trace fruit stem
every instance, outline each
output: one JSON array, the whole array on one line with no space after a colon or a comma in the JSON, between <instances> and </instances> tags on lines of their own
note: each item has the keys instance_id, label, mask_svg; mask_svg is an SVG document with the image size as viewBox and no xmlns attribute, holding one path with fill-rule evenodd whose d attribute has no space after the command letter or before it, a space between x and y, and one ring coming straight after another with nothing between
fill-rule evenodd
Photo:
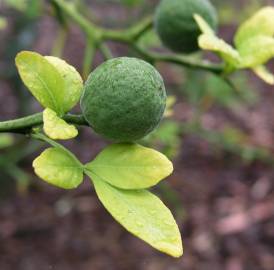
<instances>
[{"instance_id":1,"label":"fruit stem","mask_svg":"<svg viewBox=\"0 0 274 270\"><path fill-rule=\"evenodd\" d=\"M20 118L17 119L0 122L0 133L7 132L22 134L29 134L33 128L42 124L43 124L43 114L41 113L35 113L35 114ZM66 114L63 118L66 122L77 125L81 125L88 126L88 124L82 115Z\"/></svg>"}]
</instances>

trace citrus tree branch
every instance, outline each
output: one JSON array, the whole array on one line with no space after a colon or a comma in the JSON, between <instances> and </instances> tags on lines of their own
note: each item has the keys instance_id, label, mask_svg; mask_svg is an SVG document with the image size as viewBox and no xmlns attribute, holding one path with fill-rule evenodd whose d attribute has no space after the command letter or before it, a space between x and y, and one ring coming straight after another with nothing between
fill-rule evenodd
<instances>
[{"instance_id":1,"label":"citrus tree branch","mask_svg":"<svg viewBox=\"0 0 274 270\"><path fill-rule=\"evenodd\" d=\"M90 38L98 39L99 34L100 36L100 31L99 27L98 27L79 13L78 12L74 4L67 1L61 0L51 0L52 5L57 5L63 12L71 17L78 25L86 35Z\"/></svg>"},{"instance_id":2,"label":"citrus tree branch","mask_svg":"<svg viewBox=\"0 0 274 270\"><path fill-rule=\"evenodd\" d=\"M152 63L159 62L164 62L171 63L190 68L206 70L217 74L221 74L223 72L224 66L223 64L215 64L211 62L203 60L204 61L199 61L191 58L180 55L165 54L153 52L147 50L142 48L140 45L136 44L132 44L131 46L134 50L148 61Z\"/></svg>"},{"instance_id":3,"label":"citrus tree branch","mask_svg":"<svg viewBox=\"0 0 274 270\"><path fill-rule=\"evenodd\" d=\"M101 39L104 40L109 40L121 42L130 43L136 42L142 35L153 27L153 20L151 16L150 16L143 19L139 22L134 25L133 26L126 29L119 30L101 29L102 33L101 34Z\"/></svg>"},{"instance_id":4,"label":"citrus tree branch","mask_svg":"<svg viewBox=\"0 0 274 270\"><path fill-rule=\"evenodd\" d=\"M105 44L101 43L99 46L99 49L105 60L107 60L113 58L112 52L111 51L109 47Z\"/></svg>"},{"instance_id":5,"label":"citrus tree branch","mask_svg":"<svg viewBox=\"0 0 274 270\"><path fill-rule=\"evenodd\" d=\"M223 73L225 67L221 64L219 65L207 61L199 60L194 60L188 57L169 54L163 54L152 52L139 46L136 42L145 32L152 28L153 24L152 17L148 17L142 20L138 23L133 26L128 28L124 30L111 30L102 28L96 25L88 20L78 12L76 8L71 4L66 1L62 0L52 0L52 2L59 6L61 10L72 18L89 38L93 38L94 42L101 44L105 41L114 41L124 43L128 45L132 48L146 60L152 63L159 62L167 62L176 64L184 67L191 68L199 69L219 74Z\"/></svg>"},{"instance_id":6,"label":"citrus tree branch","mask_svg":"<svg viewBox=\"0 0 274 270\"><path fill-rule=\"evenodd\" d=\"M43 114L41 113L37 113L32 115L12 120L11 120L0 122L0 133L7 132L23 134L29 134L32 129L33 128L42 124L43 124ZM82 115L81 115L68 114L63 117L62 118L67 122L72 124L79 125L88 126L88 124Z\"/></svg>"},{"instance_id":7,"label":"citrus tree branch","mask_svg":"<svg viewBox=\"0 0 274 270\"><path fill-rule=\"evenodd\" d=\"M97 46L96 45L91 39L87 39L85 51L83 61L83 66L82 75L84 80L86 80L92 68L92 66L94 58L96 51Z\"/></svg>"}]
</instances>

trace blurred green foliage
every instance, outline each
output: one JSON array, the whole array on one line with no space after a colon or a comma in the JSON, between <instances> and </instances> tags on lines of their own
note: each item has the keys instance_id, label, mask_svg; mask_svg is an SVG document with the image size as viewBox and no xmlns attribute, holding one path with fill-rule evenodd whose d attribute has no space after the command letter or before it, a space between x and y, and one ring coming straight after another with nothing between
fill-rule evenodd
<instances>
[{"instance_id":1,"label":"blurred green foliage","mask_svg":"<svg viewBox=\"0 0 274 270\"><path fill-rule=\"evenodd\" d=\"M216 0L211 1L215 4L218 10L219 18L221 23L224 24L231 24L235 25L238 24L242 21L248 17L264 5L267 5L267 1L263 0L250 0L248 1L248 5L245 5L241 10L241 12L235 12L239 7L239 1L230 1Z\"/></svg>"},{"instance_id":2,"label":"blurred green foliage","mask_svg":"<svg viewBox=\"0 0 274 270\"><path fill-rule=\"evenodd\" d=\"M11 35L5 36L2 41L2 56L0 60L0 65L5 68L0 68L0 78L3 79L10 84L14 94L19 101L18 113L27 114L30 112L30 107L31 97L27 92L22 90L23 86L20 80L14 64L14 59L17 52L23 50L30 49L36 37L37 32L37 28L36 24L37 20L42 13L44 1L36 0L3 0L3 4L7 8L6 12L2 14L2 18L8 23L7 17L12 21L10 28ZM19 192L22 193L26 192L31 180L31 176L22 169L20 168L23 160L41 147L42 143L31 143L31 145L27 139L20 140L13 136L6 134L1 134L0 139L0 147L1 151L0 155L1 187L0 197L6 196L15 189Z\"/></svg>"},{"instance_id":3,"label":"blurred green foliage","mask_svg":"<svg viewBox=\"0 0 274 270\"><path fill-rule=\"evenodd\" d=\"M34 18L40 15L42 11L43 0L2 0L4 4L8 7L13 8L23 13L29 18Z\"/></svg>"},{"instance_id":4,"label":"blurred green foliage","mask_svg":"<svg viewBox=\"0 0 274 270\"><path fill-rule=\"evenodd\" d=\"M0 31L6 28L7 24L7 22L6 18L5 18L2 16L0 16Z\"/></svg>"},{"instance_id":5,"label":"blurred green foliage","mask_svg":"<svg viewBox=\"0 0 274 270\"><path fill-rule=\"evenodd\" d=\"M14 139L12 135L8 134L0 134L0 149L2 149L10 146L14 143Z\"/></svg>"},{"instance_id":6,"label":"blurred green foliage","mask_svg":"<svg viewBox=\"0 0 274 270\"><path fill-rule=\"evenodd\" d=\"M230 108L231 109L244 104L249 105L255 104L258 100L258 95L256 94L256 90L249 82L248 74L245 72L238 72L234 74L232 79L233 85L229 82L220 77L213 74L203 72L194 70L190 70L185 72L185 76L187 79L180 89L180 91L187 99L192 105L202 106L202 111L206 111L208 109L213 105Z\"/></svg>"},{"instance_id":7,"label":"blurred green foliage","mask_svg":"<svg viewBox=\"0 0 274 270\"><path fill-rule=\"evenodd\" d=\"M1 134L0 139L0 147L1 151L0 156L0 177L1 181L0 198L7 195L14 190L14 185L16 190L20 193L26 193L27 189L31 182L32 174L27 173L22 169L20 165L24 162L25 158L32 154L42 147L43 143L35 141L36 142L30 142L26 139L15 140L13 136L6 134Z\"/></svg>"},{"instance_id":8,"label":"blurred green foliage","mask_svg":"<svg viewBox=\"0 0 274 270\"><path fill-rule=\"evenodd\" d=\"M120 0L118 1L125 5L130 7L134 7L139 5L142 4L143 4L144 0Z\"/></svg>"},{"instance_id":9,"label":"blurred green foliage","mask_svg":"<svg viewBox=\"0 0 274 270\"><path fill-rule=\"evenodd\" d=\"M158 149L170 158L173 159L177 156L180 150L181 138L181 129L180 124L175 121L168 119L163 121L161 125L153 132L146 137L146 138L142 140L142 143Z\"/></svg>"}]
</instances>

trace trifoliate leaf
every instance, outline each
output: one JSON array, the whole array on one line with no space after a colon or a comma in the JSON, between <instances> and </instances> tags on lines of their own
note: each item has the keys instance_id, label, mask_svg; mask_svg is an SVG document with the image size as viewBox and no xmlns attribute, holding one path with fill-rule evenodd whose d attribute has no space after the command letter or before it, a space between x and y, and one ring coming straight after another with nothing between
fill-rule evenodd
<instances>
[{"instance_id":1,"label":"trifoliate leaf","mask_svg":"<svg viewBox=\"0 0 274 270\"><path fill-rule=\"evenodd\" d=\"M17 54L16 59L16 65L18 69L20 75L24 83L30 91L36 98L40 102L42 106L49 108L53 110L59 115L63 115L65 112L63 106L63 98L65 94L65 85L64 80L60 74L54 66L47 61L44 57L37 53L28 51L24 51Z\"/></svg>"},{"instance_id":2,"label":"trifoliate leaf","mask_svg":"<svg viewBox=\"0 0 274 270\"><path fill-rule=\"evenodd\" d=\"M160 199L148 191L144 190L122 190L114 187L105 182L94 174L91 175L95 188L96 192L100 200L112 216L126 229L133 234L149 244L156 249L175 257L180 257L183 253L182 242L179 229L169 209L164 205Z\"/></svg>"},{"instance_id":3,"label":"trifoliate leaf","mask_svg":"<svg viewBox=\"0 0 274 270\"><path fill-rule=\"evenodd\" d=\"M78 102L81 96L83 85L83 81L80 75L75 68L63 60L56 57L50 56L45 56L45 59L49 61L58 71L60 73L64 80L65 86L65 92L62 105L63 105L63 109L66 113L68 111L75 106Z\"/></svg>"},{"instance_id":4,"label":"trifoliate leaf","mask_svg":"<svg viewBox=\"0 0 274 270\"><path fill-rule=\"evenodd\" d=\"M257 36L265 36L272 37L274 34L274 7L268 6L263 8L256 13L249 19L242 24L239 28L236 34L234 39L236 47L240 47L242 43L251 38Z\"/></svg>"},{"instance_id":5,"label":"trifoliate leaf","mask_svg":"<svg viewBox=\"0 0 274 270\"><path fill-rule=\"evenodd\" d=\"M156 185L161 180L171 174L173 170L173 165L164 155L159 152L149 148L147 148L137 144L131 144L114 144L106 148L91 162L85 165L86 170L90 171L112 185L124 189L138 189L147 188Z\"/></svg>"},{"instance_id":6,"label":"trifoliate leaf","mask_svg":"<svg viewBox=\"0 0 274 270\"><path fill-rule=\"evenodd\" d=\"M214 31L206 21L198 14L194 14L194 16L193 16L200 29L203 34L215 35L215 32Z\"/></svg>"},{"instance_id":7,"label":"trifoliate leaf","mask_svg":"<svg viewBox=\"0 0 274 270\"><path fill-rule=\"evenodd\" d=\"M81 184L83 180L83 169L81 164L71 153L69 153L60 148L54 147L53 148L49 148L45 150L42 154L33 161L33 166L36 174L45 181L55 186L66 189L71 189L75 188Z\"/></svg>"},{"instance_id":8,"label":"trifoliate leaf","mask_svg":"<svg viewBox=\"0 0 274 270\"><path fill-rule=\"evenodd\" d=\"M269 37L265 36L255 36L254 38L250 38L245 41L241 43L241 45L238 49L242 59L241 66L241 68L256 67L266 63L268 61L273 57L274 57L274 38Z\"/></svg>"},{"instance_id":9,"label":"trifoliate leaf","mask_svg":"<svg viewBox=\"0 0 274 270\"><path fill-rule=\"evenodd\" d=\"M264 81L269 84L272 85L274 85L274 75L271 73L269 71L265 66L259 66L254 68L253 69L254 73Z\"/></svg>"},{"instance_id":10,"label":"trifoliate leaf","mask_svg":"<svg viewBox=\"0 0 274 270\"><path fill-rule=\"evenodd\" d=\"M75 126L69 124L62 119L58 117L56 113L50 109L48 108L44 110L43 115L43 120L44 124L43 128L48 137L55 140L65 140L73 138L77 136L78 132Z\"/></svg>"},{"instance_id":11,"label":"trifoliate leaf","mask_svg":"<svg viewBox=\"0 0 274 270\"><path fill-rule=\"evenodd\" d=\"M198 42L201 49L217 52L220 56L222 58L228 63L233 66L237 67L240 64L241 60L239 53L232 46L228 44L223 40L219 38L216 36L209 34L203 34L199 36Z\"/></svg>"}]
</instances>

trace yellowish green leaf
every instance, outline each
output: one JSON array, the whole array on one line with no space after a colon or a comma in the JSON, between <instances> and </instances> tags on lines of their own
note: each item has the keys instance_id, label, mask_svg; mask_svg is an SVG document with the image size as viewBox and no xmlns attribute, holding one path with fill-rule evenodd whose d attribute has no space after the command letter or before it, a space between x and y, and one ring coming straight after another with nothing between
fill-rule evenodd
<instances>
[{"instance_id":1,"label":"yellowish green leaf","mask_svg":"<svg viewBox=\"0 0 274 270\"><path fill-rule=\"evenodd\" d=\"M35 52L23 51L16 56L16 64L22 79L25 84L31 92L41 104L44 107L49 108L56 112L60 116L67 112L76 105L80 98L83 86L83 82L81 77L74 67L71 66L64 61L58 58L50 56L43 57L43 56Z\"/></svg>"},{"instance_id":2,"label":"yellowish green leaf","mask_svg":"<svg viewBox=\"0 0 274 270\"><path fill-rule=\"evenodd\" d=\"M62 77L55 67L47 61L44 57L37 53L28 51L23 51L18 53L16 57L16 65L18 69L20 75L24 83L30 91L36 98L40 102L42 106L49 108L53 110L59 115L63 115L65 112L62 105L65 91L65 85L64 81Z\"/></svg>"},{"instance_id":3,"label":"yellowish green leaf","mask_svg":"<svg viewBox=\"0 0 274 270\"><path fill-rule=\"evenodd\" d=\"M112 185L124 189L141 189L150 187L155 185L160 181L172 173L173 169L172 163L161 153L152 149L136 144L124 143L126 144L114 144L106 148L91 162L85 165L86 170L90 171Z\"/></svg>"},{"instance_id":4,"label":"yellowish green leaf","mask_svg":"<svg viewBox=\"0 0 274 270\"><path fill-rule=\"evenodd\" d=\"M60 73L64 80L65 86L65 91L63 99L63 109L66 113L68 111L76 105L80 99L83 87L83 81L80 75L75 68L63 60L59 58L51 56L45 56L45 59L49 61L58 71Z\"/></svg>"},{"instance_id":5,"label":"yellowish green leaf","mask_svg":"<svg viewBox=\"0 0 274 270\"><path fill-rule=\"evenodd\" d=\"M36 174L42 179L48 183L61 188L67 189L71 189L75 188L81 184L83 180L83 169L81 163L71 154L65 151L61 148L53 147L55 148L49 148L45 150L42 154L33 161L33 166Z\"/></svg>"},{"instance_id":6,"label":"yellowish green leaf","mask_svg":"<svg viewBox=\"0 0 274 270\"><path fill-rule=\"evenodd\" d=\"M266 63L268 61L273 57L274 57L274 38L269 37L265 36L255 36L254 38L250 38L243 42L241 44L238 50L242 59L241 65L241 69L242 68L256 67Z\"/></svg>"},{"instance_id":7,"label":"yellowish green leaf","mask_svg":"<svg viewBox=\"0 0 274 270\"><path fill-rule=\"evenodd\" d=\"M43 128L48 137L55 140L65 140L73 138L77 136L78 135L78 131L75 126L69 124L62 119L58 117L56 113L52 110L48 108L44 110L43 115L43 120L44 124Z\"/></svg>"},{"instance_id":8,"label":"yellowish green leaf","mask_svg":"<svg viewBox=\"0 0 274 270\"><path fill-rule=\"evenodd\" d=\"M249 19L242 24L239 28L236 34L234 39L236 47L240 47L242 43L249 39L259 35L260 36L265 36L272 37L274 34L274 7L268 6L263 8L256 13Z\"/></svg>"},{"instance_id":9,"label":"yellowish green leaf","mask_svg":"<svg viewBox=\"0 0 274 270\"><path fill-rule=\"evenodd\" d=\"M205 50L213 51L219 54L221 58L222 58L228 63L233 66L237 67L240 63L241 62L241 58L237 50L236 50L230 45L223 40L219 38L216 36L209 34L203 34L199 37L198 41L200 48L204 49Z\"/></svg>"},{"instance_id":10,"label":"yellowish green leaf","mask_svg":"<svg viewBox=\"0 0 274 270\"><path fill-rule=\"evenodd\" d=\"M121 190L110 185L92 173L88 173L92 178L96 192L100 200L112 216L126 229L134 235L146 242L159 251L166 253L174 257L180 257L183 253L182 241L179 229L169 209L164 205L160 199L148 191L144 190Z\"/></svg>"},{"instance_id":11,"label":"yellowish green leaf","mask_svg":"<svg viewBox=\"0 0 274 270\"><path fill-rule=\"evenodd\" d=\"M215 35L215 32L214 31L206 21L198 14L194 14L194 16L193 16L200 29L203 34L214 35Z\"/></svg>"}]
</instances>

